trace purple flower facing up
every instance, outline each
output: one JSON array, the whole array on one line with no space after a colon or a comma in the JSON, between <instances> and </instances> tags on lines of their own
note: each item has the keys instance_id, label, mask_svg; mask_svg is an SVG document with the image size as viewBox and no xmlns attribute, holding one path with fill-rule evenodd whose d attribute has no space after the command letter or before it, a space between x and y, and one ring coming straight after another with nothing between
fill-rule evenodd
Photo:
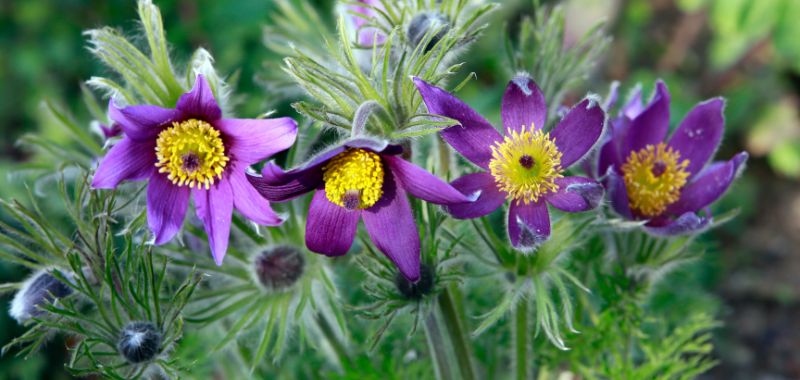
<instances>
[{"instance_id":1,"label":"purple flower facing up","mask_svg":"<svg viewBox=\"0 0 800 380\"><path fill-rule=\"evenodd\" d=\"M346 254L353 242L359 221L363 219L366 230L376 247L396 265L402 275L411 281L418 281L420 274L420 239L407 194L437 204L463 203L470 200L451 186L418 166L399 157L403 149L399 146L364 138L356 138L325 151L305 164L293 170L285 171L271 163L265 166L260 177L248 175L248 179L266 199L277 202L287 201L314 190L306 224L306 245L311 251L329 256L340 256Z\"/></svg>"},{"instance_id":2,"label":"purple flower facing up","mask_svg":"<svg viewBox=\"0 0 800 380\"><path fill-rule=\"evenodd\" d=\"M605 174L605 184L614 210L626 219L646 221L645 227L651 233L657 235L675 235L699 231L706 227L711 219L707 207L725 192L742 168L748 157L747 152L741 152L728 161L708 164L722 139L724 127L724 99L716 98L699 103L686 116L671 136L667 138L670 121L669 103L670 97L666 85L658 80L653 98L645 107L642 102L640 89L635 90L629 101L622 107L618 116L612 120L609 137L602 146L598 161L598 174ZM612 90L612 99L617 98Z\"/></svg>"},{"instance_id":3,"label":"purple flower facing up","mask_svg":"<svg viewBox=\"0 0 800 380\"><path fill-rule=\"evenodd\" d=\"M296 122L290 118L266 119L225 119L203 75L197 77L193 90L180 97L175 108L171 109L150 105L141 105L118 108L112 100L109 105L109 117L122 129L124 137L114 145L100 163L92 182L93 188L113 189L122 181L148 180L147 197L147 220L157 245L169 242L181 228L191 194L194 198L196 213L204 225L215 262L220 266L227 250L233 208L251 220L266 226L276 226L283 221L246 180L245 171L249 166L289 147L294 143L297 131Z\"/></svg>"},{"instance_id":4,"label":"purple flower facing up","mask_svg":"<svg viewBox=\"0 0 800 380\"><path fill-rule=\"evenodd\" d=\"M452 126L440 132L443 139L466 158L484 170L456 179L451 185L466 194L479 194L475 202L447 206L448 212L456 218L464 219L480 217L491 213L509 200L508 233L512 245L519 249L530 249L549 238L550 232L550 220L547 204L567 212L580 212L596 208L603 195L602 186L594 180L584 177L564 175L564 171L584 156L595 144L603 129L605 114L599 105L587 99L572 108L554 129L546 133L542 129L547 119L547 108L543 94L532 79L518 76L509 83L503 97L501 114L505 132L504 137L487 121L467 105L447 92L415 77L415 82L430 113L442 115L459 121L461 125Z\"/></svg>"}]
</instances>

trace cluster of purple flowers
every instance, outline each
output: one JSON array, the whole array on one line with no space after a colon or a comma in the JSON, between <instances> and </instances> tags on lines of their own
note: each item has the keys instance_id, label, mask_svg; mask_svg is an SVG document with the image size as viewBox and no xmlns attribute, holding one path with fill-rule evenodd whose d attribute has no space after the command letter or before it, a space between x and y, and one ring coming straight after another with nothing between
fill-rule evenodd
<instances>
[{"instance_id":1,"label":"cluster of purple flowers","mask_svg":"<svg viewBox=\"0 0 800 380\"><path fill-rule=\"evenodd\" d=\"M441 137L478 169L448 183L401 157L404 148L381 139L358 135L328 149L293 170L284 170L271 162L265 165L260 176L246 173L248 168L295 144L297 125L291 118L263 119L225 119L206 80L198 75L193 89L179 99L174 109L143 105L119 107L112 101L108 107L113 126L123 134L101 162L92 181L95 188L114 188L123 181L147 180L147 219L156 245L170 241L181 228L190 198L194 199L195 210L206 231L213 259L221 265L227 249L233 209L262 226L277 226L283 221L272 209L269 202L285 202L313 191L307 219L305 239L308 250L329 256L345 255L352 245L361 219L374 245L390 259L410 282L420 278L420 239L408 195L441 206L456 219L481 218L508 203L508 234L511 244L519 250L530 250L550 237L549 205L564 212L583 212L597 208L606 193L614 210L625 219L641 221L649 232L661 235L695 232L707 226L711 218L707 207L725 192L748 158L744 151L729 161L708 164L723 136L723 101L717 98L698 104L687 116L668 140L669 98L665 85L659 81L654 98L644 107L639 92L610 121L599 104L588 97L571 108L552 129L546 131L548 106L540 89L532 79L520 76L509 82L502 101L503 134L465 103L443 90L417 78L413 79L430 113L448 117L460 123L440 131ZM588 157L594 158L589 176L570 175L567 170Z\"/></svg>"}]
</instances>

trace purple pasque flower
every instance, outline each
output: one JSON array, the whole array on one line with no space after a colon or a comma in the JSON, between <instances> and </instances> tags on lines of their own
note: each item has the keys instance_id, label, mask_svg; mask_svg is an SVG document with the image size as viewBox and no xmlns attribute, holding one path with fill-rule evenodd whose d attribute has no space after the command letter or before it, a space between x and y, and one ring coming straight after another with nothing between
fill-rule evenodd
<instances>
[{"instance_id":1,"label":"purple pasque flower","mask_svg":"<svg viewBox=\"0 0 800 380\"><path fill-rule=\"evenodd\" d=\"M715 98L699 103L688 113L675 131L667 138L670 121L670 97L666 85L659 80L652 98L646 106L642 101L640 88L635 89L628 102L622 106L618 116L612 119L609 136L602 146L598 159L598 173L605 174L604 183L607 189L612 206L616 212L626 219L645 221L645 229L655 235L667 236L695 232L704 229L712 220L707 208L726 191L743 167L748 157L747 152L741 152L728 161L708 164L721 141L724 130L724 99Z\"/></svg>"},{"instance_id":2,"label":"purple pasque flower","mask_svg":"<svg viewBox=\"0 0 800 380\"><path fill-rule=\"evenodd\" d=\"M364 47L372 47L374 44L379 46L384 44L387 37L380 29L368 25L370 20L375 20L378 15L377 10L383 8L381 0L357 0L356 2L364 5L352 5L348 8L356 15L351 15L352 22L357 32L357 44Z\"/></svg>"},{"instance_id":3,"label":"purple pasque flower","mask_svg":"<svg viewBox=\"0 0 800 380\"><path fill-rule=\"evenodd\" d=\"M118 108L112 99L109 105L109 117L122 129L124 137L112 147L100 163L92 182L92 188L113 189L122 181L148 180L147 197L147 217L149 227L154 235L154 243L159 245L170 241L181 228L191 195L193 195L197 215L204 225L215 262L220 266L227 250L233 208L250 220L266 226L278 225L283 221L246 180L245 171L249 166L290 147L295 141L297 130L296 122L290 118L262 119L222 119L222 112L205 78L199 74L192 90L179 98L175 108L164 108L152 105L140 105Z\"/></svg>"},{"instance_id":4,"label":"purple pasque flower","mask_svg":"<svg viewBox=\"0 0 800 380\"><path fill-rule=\"evenodd\" d=\"M448 205L447 210L454 218L464 219L480 217L489 214L509 200L508 233L512 245L519 249L529 249L546 240L550 234L550 220L547 204L567 212L580 212L596 208L603 195L602 185L591 179L578 176L564 176L564 171L582 158L594 146L603 129L605 114L599 105L587 98L574 106L550 133L542 129L547 119L547 108L544 97L534 80L520 75L509 82L503 98L501 114L505 132L504 137L484 118L463 102L445 91L417 78L413 79L430 113L442 115L459 121L461 125L450 126L440 132L443 139L466 158L484 170L457 178L451 185L466 194L479 193L476 202Z\"/></svg>"},{"instance_id":5,"label":"purple pasque flower","mask_svg":"<svg viewBox=\"0 0 800 380\"><path fill-rule=\"evenodd\" d=\"M420 238L407 194L440 205L468 202L468 197L420 167L401 158L402 147L362 137L352 139L325 151L298 168L286 171L271 163L265 166L260 177L247 174L248 178L258 192L270 201L279 202L287 201L314 190L306 225L306 245L311 251L329 256L340 256L346 254L353 242L359 221L363 219L366 230L375 246L391 260L409 281L416 281L420 275Z\"/></svg>"}]
</instances>

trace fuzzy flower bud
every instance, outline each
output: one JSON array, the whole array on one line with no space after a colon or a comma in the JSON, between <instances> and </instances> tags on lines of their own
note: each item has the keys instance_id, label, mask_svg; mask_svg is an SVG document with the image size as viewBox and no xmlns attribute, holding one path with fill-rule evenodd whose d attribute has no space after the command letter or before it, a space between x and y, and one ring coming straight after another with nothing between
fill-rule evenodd
<instances>
[{"instance_id":1,"label":"fuzzy flower bud","mask_svg":"<svg viewBox=\"0 0 800 380\"><path fill-rule=\"evenodd\" d=\"M161 352L162 335L153 323L145 321L135 321L127 324L122 330L117 347L120 354L129 362L135 364L146 362L155 358Z\"/></svg>"},{"instance_id":2,"label":"fuzzy flower bud","mask_svg":"<svg viewBox=\"0 0 800 380\"><path fill-rule=\"evenodd\" d=\"M399 292L408 299L413 300L419 300L425 295L429 294L433 291L434 285L434 273L433 268L426 264L422 264L420 268L420 278L415 282L410 281L399 272L395 278L395 283Z\"/></svg>"},{"instance_id":3,"label":"fuzzy flower bud","mask_svg":"<svg viewBox=\"0 0 800 380\"><path fill-rule=\"evenodd\" d=\"M9 314L21 324L28 321L33 317L41 316L45 312L39 307L55 302L56 299L62 298L72 294L73 290L46 270L40 270L34 274L24 282L22 286L13 299L10 307Z\"/></svg>"},{"instance_id":4,"label":"fuzzy flower bud","mask_svg":"<svg viewBox=\"0 0 800 380\"><path fill-rule=\"evenodd\" d=\"M266 250L256 257L254 264L255 274L258 280L266 289L273 290L282 290L291 286L300 279L304 270L305 262L301 252L298 248L286 245L279 245Z\"/></svg>"},{"instance_id":5,"label":"fuzzy flower bud","mask_svg":"<svg viewBox=\"0 0 800 380\"><path fill-rule=\"evenodd\" d=\"M436 33L430 39L424 49L425 53L429 51L446 35L450 28L450 23L446 16L437 12L424 12L414 16L409 24L407 32L409 39L413 46L417 46L424 41L428 33Z\"/></svg>"}]
</instances>

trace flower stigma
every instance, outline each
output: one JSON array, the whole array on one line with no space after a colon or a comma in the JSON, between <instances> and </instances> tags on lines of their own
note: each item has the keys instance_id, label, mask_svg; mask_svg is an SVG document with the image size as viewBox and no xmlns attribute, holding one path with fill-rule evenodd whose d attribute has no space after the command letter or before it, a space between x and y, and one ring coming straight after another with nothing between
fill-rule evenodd
<instances>
[{"instance_id":1,"label":"flower stigma","mask_svg":"<svg viewBox=\"0 0 800 380\"><path fill-rule=\"evenodd\" d=\"M174 185L209 189L214 184L215 180L220 178L230 158L226 156L224 144L219 131L206 122L194 118L180 122L173 122L172 126L164 130L158 135L156 146L157 163L154 165L159 168L159 173L167 173L169 179Z\"/></svg>"},{"instance_id":2,"label":"flower stigma","mask_svg":"<svg viewBox=\"0 0 800 380\"><path fill-rule=\"evenodd\" d=\"M559 190L555 180L562 177L561 158L562 154L548 134L532 126L528 128L523 128L520 132L511 130L502 142L498 142L492 148L492 158L489 163L490 171L499 189L507 193L509 199L528 204L532 202L538 202L541 197L548 193Z\"/></svg>"},{"instance_id":3,"label":"flower stigma","mask_svg":"<svg viewBox=\"0 0 800 380\"><path fill-rule=\"evenodd\" d=\"M659 215L665 211L668 206L679 199L682 188L686 183L690 173L686 170L690 160L680 160L680 153L663 143L656 145L649 145L638 151L632 152L621 169L628 194L630 207L644 217L653 217Z\"/></svg>"},{"instance_id":4,"label":"flower stigma","mask_svg":"<svg viewBox=\"0 0 800 380\"><path fill-rule=\"evenodd\" d=\"M335 204L348 210L365 209L371 207L379 200L383 193L384 171L380 156L376 153L356 148L350 148L332 158L323 168L323 177L327 199Z\"/></svg>"}]
</instances>

